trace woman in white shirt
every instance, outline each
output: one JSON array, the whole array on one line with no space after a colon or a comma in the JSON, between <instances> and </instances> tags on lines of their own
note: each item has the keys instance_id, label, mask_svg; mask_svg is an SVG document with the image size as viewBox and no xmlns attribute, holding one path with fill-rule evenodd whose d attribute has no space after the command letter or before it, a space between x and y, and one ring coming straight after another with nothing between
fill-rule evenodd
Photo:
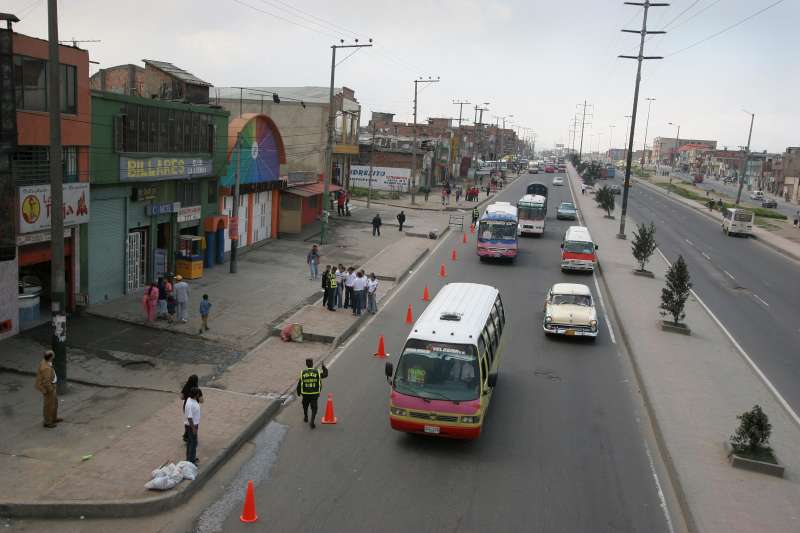
<instances>
[{"instance_id":1,"label":"woman in white shirt","mask_svg":"<svg viewBox=\"0 0 800 533\"><path fill-rule=\"evenodd\" d=\"M373 271L369 275L367 283L367 311L372 314L376 314L377 310L376 297L376 293L379 283Z\"/></svg>"}]
</instances>

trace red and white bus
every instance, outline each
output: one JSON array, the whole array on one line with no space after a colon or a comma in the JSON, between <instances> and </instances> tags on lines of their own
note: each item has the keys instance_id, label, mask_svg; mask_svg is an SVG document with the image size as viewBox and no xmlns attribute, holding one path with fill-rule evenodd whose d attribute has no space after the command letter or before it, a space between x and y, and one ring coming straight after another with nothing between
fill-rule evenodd
<instances>
[{"instance_id":1,"label":"red and white bus","mask_svg":"<svg viewBox=\"0 0 800 533\"><path fill-rule=\"evenodd\" d=\"M561 245L561 270L570 270L593 271L597 263L597 255L596 251L598 247L593 241L588 229L583 226L572 226L567 229Z\"/></svg>"}]
</instances>

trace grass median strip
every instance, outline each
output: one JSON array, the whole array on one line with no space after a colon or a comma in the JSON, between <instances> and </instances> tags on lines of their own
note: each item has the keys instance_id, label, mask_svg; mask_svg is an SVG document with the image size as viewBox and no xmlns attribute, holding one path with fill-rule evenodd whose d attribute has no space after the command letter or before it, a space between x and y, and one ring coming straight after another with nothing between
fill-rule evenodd
<instances>
[{"instance_id":1,"label":"grass median strip","mask_svg":"<svg viewBox=\"0 0 800 533\"><path fill-rule=\"evenodd\" d=\"M697 193L679 185L668 183L656 183L657 186L668 191L688 199L693 200L705 206L710 199L709 197ZM787 216L775 210L761 207L746 207L746 209L753 211L757 217L781 220L786 220ZM731 208L735 207L734 203L723 201L724 208Z\"/></svg>"}]
</instances>

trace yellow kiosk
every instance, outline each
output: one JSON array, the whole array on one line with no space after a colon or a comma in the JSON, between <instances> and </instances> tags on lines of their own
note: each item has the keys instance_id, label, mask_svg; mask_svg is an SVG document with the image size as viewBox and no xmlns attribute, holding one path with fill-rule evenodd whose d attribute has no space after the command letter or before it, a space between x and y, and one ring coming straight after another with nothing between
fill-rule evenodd
<instances>
[{"instance_id":1,"label":"yellow kiosk","mask_svg":"<svg viewBox=\"0 0 800 533\"><path fill-rule=\"evenodd\" d=\"M176 257L176 273L187 279L197 279L202 277L203 273L203 258L202 254L205 247L205 240L203 237L191 235L180 235Z\"/></svg>"}]
</instances>

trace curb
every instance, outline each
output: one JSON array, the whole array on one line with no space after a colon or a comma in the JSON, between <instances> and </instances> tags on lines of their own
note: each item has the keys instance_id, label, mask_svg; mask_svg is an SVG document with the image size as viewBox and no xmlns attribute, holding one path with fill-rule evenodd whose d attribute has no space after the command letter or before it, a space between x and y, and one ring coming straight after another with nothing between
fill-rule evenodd
<instances>
[{"instance_id":1,"label":"curb","mask_svg":"<svg viewBox=\"0 0 800 533\"><path fill-rule=\"evenodd\" d=\"M119 500L100 501L92 500L78 502L44 501L29 503L0 502L0 516L12 518L129 518L147 514L154 514L172 509L186 502L212 478L216 471L265 425L279 410L282 403L278 400L273 400L239 433L229 445L224 448L209 462L208 466L199 470L197 478L187 484L183 482L179 486L186 486L181 490L173 490L167 495L125 501Z\"/></svg>"}]
</instances>

